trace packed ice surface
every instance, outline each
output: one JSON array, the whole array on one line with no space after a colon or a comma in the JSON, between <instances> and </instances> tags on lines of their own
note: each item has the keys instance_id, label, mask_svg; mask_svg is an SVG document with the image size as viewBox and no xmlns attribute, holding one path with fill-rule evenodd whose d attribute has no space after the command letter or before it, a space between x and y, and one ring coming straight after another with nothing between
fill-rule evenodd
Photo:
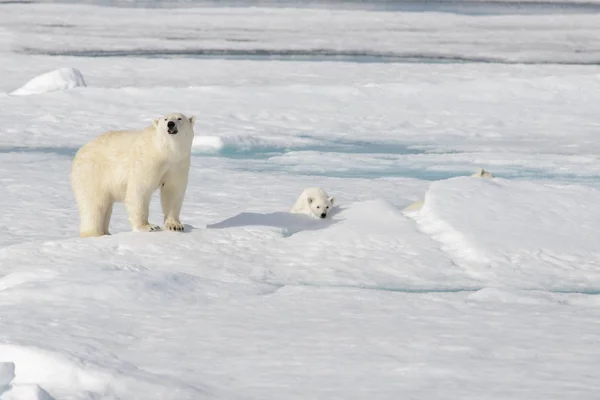
<instances>
[{"instance_id":1,"label":"packed ice surface","mask_svg":"<svg viewBox=\"0 0 600 400\"><path fill-rule=\"evenodd\" d=\"M409 398L432 399L596 399L600 349L600 274L596 229L600 220L598 117L600 75L596 63L600 16L595 14L497 16L264 8L132 9L66 5L2 4L0 24L0 377L0 399L388 399ZM187 232L131 233L122 204L114 212L110 237L78 239L78 216L69 185L70 163L79 146L110 129L142 128L155 117L175 111L197 116L190 180L182 215ZM61 67L80 70L88 86L27 96L9 95L34 77ZM304 188L317 185L337 199L331 220L317 221L286 213ZM468 177L482 166L498 178L488 180ZM440 63L444 56L499 62ZM151 221L162 222L157 195L151 206ZM402 208L424 198L421 212L403 213ZM230 49L238 59L206 57ZM421 57L421 63L375 62Z\"/></svg>"},{"instance_id":2,"label":"packed ice surface","mask_svg":"<svg viewBox=\"0 0 600 400\"><path fill-rule=\"evenodd\" d=\"M399 57L418 61L427 60L514 62L598 63L600 52L594 44L598 34L597 14L557 13L543 15L473 16L442 13L402 13L378 11L243 7L152 9L105 8L99 12L97 7L67 4L5 5L3 27L8 30L8 48L27 54L42 54L96 56L211 55L228 54L232 56L248 55L295 56L313 58L320 55L338 56L344 58L361 55L390 58Z\"/></svg>"},{"instance_id":3,"label":"packed ice surface","mask_svg":"<svg viewBox=\"0 0 600 400\"><path fill-rule=\"evenodd\" d=\"M72 68L61 68L56 70L47 72L32 79L25 84L25 85L11 93L13 95L29 95L38 94L56 91L72 89L76 87L86 86L85 81L80 71Z\"/></svg>"}]
</instances>

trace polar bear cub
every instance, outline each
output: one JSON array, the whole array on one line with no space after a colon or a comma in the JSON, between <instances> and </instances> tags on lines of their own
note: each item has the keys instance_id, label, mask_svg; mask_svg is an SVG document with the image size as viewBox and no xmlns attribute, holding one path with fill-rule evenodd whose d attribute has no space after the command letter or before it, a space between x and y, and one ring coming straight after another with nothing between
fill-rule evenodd
<instances>
[{"instance_id":1,"label":"polar bear cub","mask_svg":"<svg viewBox=\"0 0 600 400\"><path fill-rule=\"evenodd\" d=\"M76 154L72 164L71 183L80 214L80 237L87 237L107 235L114 202L124 202L133 231L143 232L156 231L162 229L148 221L151 197L154 191L160 188L162 209L164 214L164 230L184 231L184 227L179 218L188 182L195 118L178 113L173 113L160 118L154 119L152 125L142 130L111 131L101 135L83 146Z\"/></svg>"},{"instance_id":2,"label":"polar bear cub","mask_svg":"<svg viewBox=\"0 0 600 400\"><path fill-rule=\"evenodd\" d=\"M290 210L290 213L304 214L315 218L319 218L323 219L327 218L328 214L333 207L334 203L334 197L329 197L323 189L316 187L312 187L304 190L300 195L295 203Z\"/></svg>"}]
</instances>

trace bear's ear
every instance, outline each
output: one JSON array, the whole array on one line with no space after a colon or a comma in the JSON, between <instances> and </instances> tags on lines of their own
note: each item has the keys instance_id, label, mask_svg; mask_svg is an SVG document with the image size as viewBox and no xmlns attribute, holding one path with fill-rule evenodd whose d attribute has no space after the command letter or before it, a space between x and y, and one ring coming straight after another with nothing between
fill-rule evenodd
<instances>
[{"instance_id":1,"label":"bear's ear","mask_svg":"<svg viewBox=\"0 0 600 400\"><path fill-rule=\"evenodd\" d=\"M331 197L328 199L332 206L334 205L335 198L333 197Z\"/></svg>"},{"instance_id":2,"label":"bear's ear","mask_svg":"<svg viewBox=\"0 0 600 400\"><path fill-rule=\"evenodd\" d=\"M158 118L154 118L152 122L154 127L157 128L159 123L159 119Z\"/></svg>"},{"instance_id":3,"label":"bear's ear","mask_svg":"<svg viewBox=\"0 0 600 400\"><path fill-rule=\"evenodd\" d=\"M196 122L196 118L195 116L191 116L189 119L189 120L192 126L193 124L194 126L195 120Z\"/></svg>"},{"instance_id":4,"label":"bear's ear","mask_svg":"<svg viewBox=\"0 0 600 400\"><path fill-rule=\"evenodd\" d=\"M308 204L312 204L313 200L313 198L312 197L308 197L307 202L308 200Z\"/></svg>"}]
</instances>

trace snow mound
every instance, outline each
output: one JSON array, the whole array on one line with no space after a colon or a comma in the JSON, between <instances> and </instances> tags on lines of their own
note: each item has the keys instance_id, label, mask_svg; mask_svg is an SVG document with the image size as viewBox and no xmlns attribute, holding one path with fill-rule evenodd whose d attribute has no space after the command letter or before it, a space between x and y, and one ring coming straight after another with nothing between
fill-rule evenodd
<instances>
[{"instance_id":1,"label":"snow mound","mask_svg":"<svg viewBox=\"0 0 600 400\"><path fill-rule=\"evenodd\" d=\"M317 140L313 138L282 136L257 136L245 134L238 135L213 136L203 135L196 135L193 142L193 149L194 153L212 155L216 154L235 157L238 156L260 156L281 154L296 149L308 150L311 149L324 149L325 143L321 140Z\"/></svg>"},{"instance_id":2,"label":"snow mound","mask_svg":"<svg viewBox=\"0 0 600 400\"><path fill-rule=\"evenodd\" d=\"M195 136L193 142L193 146L196 151L204 153L216 153L220 151L225 146L224 142L220 137L216 136Z\"/></svg>"},{"instance_id":3,"label":"snow mound","mask_svg":"<svg viewBox=\"0 0 600 400\"><path fill-rule=\"evenodd\" d=\"M31 281L49 280L53 278L56 274L49 270L43 271L38 270L36 271L21 271L10 273L4 276L0 276L0 291L4 290L26 283L33 282Z\"/></svg>"},{"instance_id":4,"label":"snow mound","mask_svg":"<svg viewBox=\"0 0 600 400\"><path fill-rule=\"evenodd\" d=\"M600 202L600 191L593 188L575 185L541 184L523 181L510 181L502 179L486 180L477 180L461 177L432 183L426 195L422 211L416 218L422 231L429 234L442 244L442 248L460 265L482 279L496 284L526 289L539 289L572 292L594 292L600 289L600 254L597 243L597 227L600 223L600 213L594 212Z\"/></svg>"},{"instance_id":5,"label":"snow mound","mask_svg":"<svg viewBox=\"0 0 600 400\"><path fill-rule=\"evenodd\" d=\"M235 136L195 136L193 143L194 152L208 154L222 153L227 154L268 152L278 150L286 144L286 141L269 140L265 138L261 138L243 135Z\"/></svg>"},{"instance_id":6,"label":"snow mound","mask_svg":"<svg viewBox=\"0 0 600 400\"><path fill-rule=\"evenodd\" d=\"M28 386L40 386L52 388L58 393L63 395L70 391L81 391L105 393L108 386L109 376L103 376L90 371L88 367L71 362L56 354L42 350L14 345L0 344L0 360L13 365L14 378L11 390L15 395L11 399L22 399L36 398L31 396L35 390ZM42 393L38 398L45 399L50 396L44 397L42 388L37 392ZM17 391L13 390L17 385L21 387ZM17 397L15 393L22 393L22 397ZM28 398L23 394L29 393Z\"/></svg>"},{"instance_id":7,"label":"snow mound","mask_svg":"<svg viewBox=\"0 0 600 400\"><path fill-rule=\"evenodd\" d=\"M79 70L72 68L63 68L51 71L38 76L28 81L25 85L11 93L13 95L31 95L72 89L78 87L83 87L87 86L85 82L82 74Z\"/></svg>"},{"instance_id":8,"label":"snow mound","mask_svg":"<svg viewBox=\"0 0 600 400\"><path fill-rule=\"evenodd\" d=\"M54 400L54 398L48 394L45 390L41 388L37 385L31 384L24 384L22 385L14 385L7 391L1 394L0 395L0 400Z\"/></svg>"},{"instance_id":9,"label":"snow mound","mask_svg":"<svg viewBox=\"0 0 600 400\"><path fill-rule=\"evenodd\" d=\"M480 285L461 269L456 267L439 248L438 244L416 230L414 222L406 217L389 202L379 199L347 204L334 208L330 220L313 220L309 217L282 212L258 213L245 212L207 226L208 232L203 236L204 254L217 251L234 255L243 251L237 246L250 247L250 251L245 250L244 262L263 266L263 271L254 270L254 274L266 278L263 282L275 285L286 285L353 287L398 291L424 291L469 290ZM265 236L265 240L257 240L257 234L261 231L265 234L274 228L273 236ZM229 245L220 244L232 235L237 239ZM244 274L247 268L241 267L239 272Z\"/></svg>"},{"instance_id":10,"label":"snow mound","mask_svg":"<svg viewBox=\"0 0 600 400\"><path fill-rule=\"evenodd\" d=\"M12 383L15 378L15 364L12 362L0 362L0 400L53 400L53 398L44 390L36 384L22 384Z\"/></svg>"},{"instance_id":11,"label":"snow mound","mask_svg":"<svg viewBox=\"0 0 600 400\"><path fill-rule=\"evenodd\" d=\"M150 393L160 398L202 399L209 396L204 389L182 384L174 379L132 368L127 364L121 364L119 374L104 369L89 360L79 359L75 357L38 348L16 345L0 344L0 362L8 361L5 376L13 379L7 390L0 394L0 400L54 400L52 396L41 387L47 388L56 398L81 398L81 394L85 394L91 398L116 399L120 398L143 399Z\"/></svg>"},{"instance_id":12,"label":"snow mound","mask_svg":"<svg viewBox=\"0 0 600 400\"><path fill-rule=\"evenodd\" d=\"M15 367L13 362L0 362L0 394L2 394L8 387L14 378L14 371Z\"/></svg>"}]
</instances>

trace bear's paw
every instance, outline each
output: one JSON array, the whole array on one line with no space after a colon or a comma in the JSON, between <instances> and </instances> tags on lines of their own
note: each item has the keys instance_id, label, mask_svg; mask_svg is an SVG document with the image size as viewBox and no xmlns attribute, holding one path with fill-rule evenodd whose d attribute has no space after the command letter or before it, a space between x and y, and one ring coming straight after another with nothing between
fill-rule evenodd
<instances>
[{"instance_id":1,"label":"bear's paw","mask_svg":"<svg viewBox=\"0 0 600 400\"><path fill-rule=\"evenodd\" d=\"M164 228L165 230L174 231L180 231L180 232L184 231L184 226L181 222L177 221L169 220L165 222Z\"/></svg>"},{"instance_id":2,"label":"bear's paw","mask_svg":"<svg viewBox=\"0 0 600 400\"><path fill-rule=\"evenodd\" d=\"M152 224L146 224L134 229L137 232L151 232L160 231L162 230L160 226Z\"/></svg>"}]
</instances>

